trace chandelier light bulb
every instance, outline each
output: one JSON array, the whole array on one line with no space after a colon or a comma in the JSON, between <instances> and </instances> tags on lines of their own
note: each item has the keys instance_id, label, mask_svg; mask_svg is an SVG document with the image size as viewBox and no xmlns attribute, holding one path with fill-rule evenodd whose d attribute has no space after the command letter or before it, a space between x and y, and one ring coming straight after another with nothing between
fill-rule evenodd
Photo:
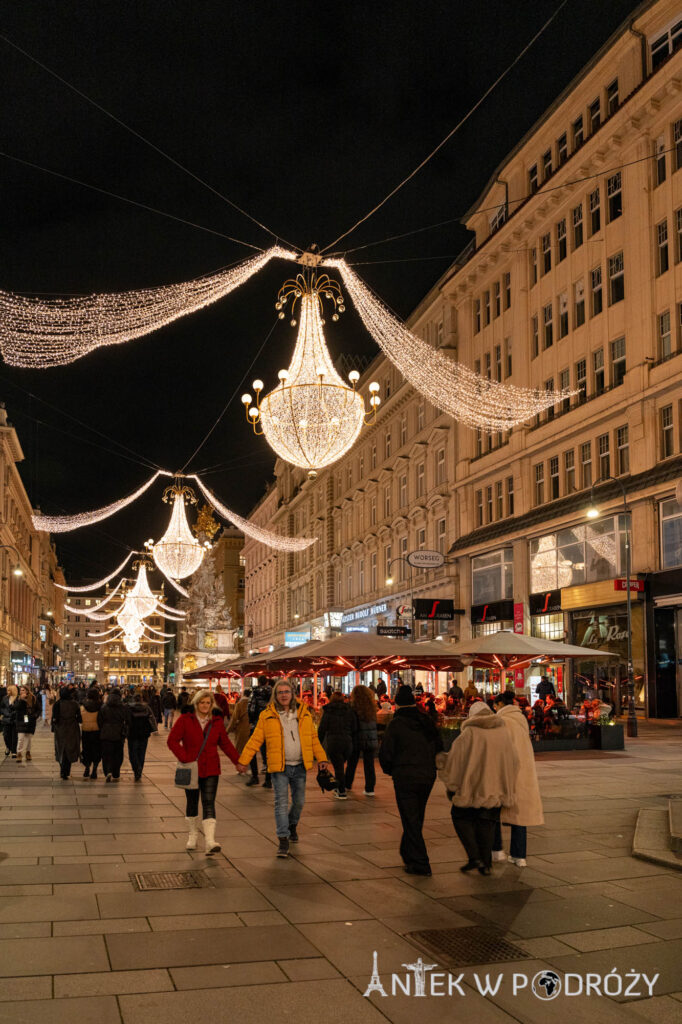
<instances>
[{"instance_id":1,"label":"chandelier light bulb","mask_svg":"<svg viewBox=\"0 0 682 1024\"><path fill-rule=\"evenodd\" d=\"M352 370L348 375L350 382L354 385L359 381L360 375L357 370Z\"/></svg>"},{"instance_id":2,"label":"chandelier light bulb","mask_svg":"<svg viewBox=\"0 0 682 1024\"><path fill-rule=\"evenodd\" d=\"M376 382L371 382L369 385L368 389L370 393L378 393L380 389L380 385Z\"/></svg>"},{"instance_id":3,"label":"chandelier light bulb","mask_svg":"<svg viewBox=\"0 0 682 1024\"><path fill-rule=\"evenodd\" d=\"M287 370L286 369L282 369L278 371L278 378L283 382L287 380L289 375Z\"/></svg>"},{"instance_id":4,"label":"chandelier light bulb","mask_svg":"<svg viewBox=\"0 0 682 1024\"><path fill-rule=\"evenodd\" d=\"M165 491L164 500L173 502L170 522L165 534L154 546L152 550L154 562L164 575L174 580L183 579L191 575L199 568L206 550L193 535L188 525L185 507L185 496L195 502L194 494L190 488L175 485Z\"/></svg>"},{"instance_id":5,"label":"chandelier light bulb","mask_svg":"<svg viewBox=\"0 0 682 1024\"><path fill-rule=\"evenodd\" d=\"M256 379L253 383L253 387L254 391L259 392L263 390L264 384L262 380Z\"/></svg>"},{"instance_id":6,"label":"chandelier light bulb","mask_svg":"<svg viewBox=\"0 0 682 1024\"><path fill-rule=\"evenodd\" d=\"M250 405L252 401L252 397L250 393L246 393L241 396L241 400L242 404L246 406Z\"/></svg>"}]
</instances>

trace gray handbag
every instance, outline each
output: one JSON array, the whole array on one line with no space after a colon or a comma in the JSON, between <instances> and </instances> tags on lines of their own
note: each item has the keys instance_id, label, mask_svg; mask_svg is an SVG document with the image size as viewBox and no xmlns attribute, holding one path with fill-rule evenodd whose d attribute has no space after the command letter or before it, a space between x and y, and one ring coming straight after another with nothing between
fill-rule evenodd
<instances>
[{"instance_id":1,"label":"gray handbag","mask_svg":"<svg viewBox=\"0 0 682 1024\"><path fill-rule=\"evenodd\" d=\"M198 761L205 747L211 732L213 726L213 722L211 722L206 732L196 760L188 763L178 762L175 769L174 786L185 789L198 789L199 785L198 766Z\"/></svg>"}]
</instances>

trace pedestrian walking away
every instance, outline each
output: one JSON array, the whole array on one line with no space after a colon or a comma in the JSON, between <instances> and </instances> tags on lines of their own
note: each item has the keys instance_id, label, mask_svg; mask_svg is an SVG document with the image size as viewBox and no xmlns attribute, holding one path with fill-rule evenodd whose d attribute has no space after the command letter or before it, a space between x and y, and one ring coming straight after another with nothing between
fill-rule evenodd
<instances>
[{"instance_id":1,"label":"pedestrian walking away","mask_svg":"<svg viewBox=\"0 0 682 1024\"><path fill-rule=\"evenodd\" d=\"M250 735L250 725L248 711L251 689L245 689L244 693L237 702L231 716L227 732L240 755Z\"/></svg>"},{"instance_id":2,"label":"pedestrian walking away","mask_svg":"<svg viewBox=\"0 0 682 1024\"><path fill-rule=\"evenodd\" d=\"M385 732L379 752L379 759L383 771L392 777L397 805L403 829L400 851L406 873L431 876L431 870L426 846L423 836L423 828L426 806L436 778L436 755L443 748L440 734L431 719L416 707L414 694L408 685L400 685L395 695L396 711Z\"/></svg>"},{"instance_id":3,"label":"pedestrian walking away","mask_svg":"<svg viewBox=\"0 0 682 1024\"><path fill-rule=\"evenodd\" d=\"M515 800L514 784L518 765L510 734L503 722L483 701L476 701L470 708L468 717L462 724L460 735L452 745L448 754L439 758L440 775L451 803L451 816L455 830L469 859L460 869L465 872L476 869L483 875L491 875L492 850L496 825L499 821L501 809L512 807Z\"/></svg>"},{"instance_id":4,"label":"pedestrian walking away","mask_svg":"<svg viewBox=\"0 0 682 1024\"><path fill-rule=\"evenodd\" d=\"M60 766L60 776L64 781L70 777L71 765L79 760L80 754L80 724L82 719L80 706L75 698L75 691L73 687L67 686L62 690L59 698L53 706L52 721L52 730L54 735L55 751L55 758Z\"/></svg>"},{"instance_id":5,"label":"pedestrian walking away","mask_svg":"<svg viewBox=\"0 0 682 1024\"><path fill-rule=\"evenodd\" d=\"M10 756L16 759L17 749L16 710L15 704L18 698L18 690L15 685L9 684L0 702L0 710L5 748L5 757Z\"/></svg>"},{"instance_id":6,"label":"pedestrian walking away","mask_svg":"<svg viewBox=\"0 0 682 1024\"><path fill-rule=\"evenodd\" d=\"M170 730L173 724L174 714L177 707L177 700L172 690L168 686L161 692L161 700L163 719L163 723L166 730Z\"/></svg>"},{"instance_id":7,"label":"pedestrian walking away","mask_svg":"<svg viewBox=\"0 0 682 1024\"><path fill-rule=\"evenodd\" d=\"M128 731L128 754L135 781L140 782L142 778L149 735L158 732L158 724L151 705L143 701L141 692L138 688L134 693L132 698L128 701L127 708L129 714Z\"/></svg>"},{"instance_id":8,"label":"pedestrian walking away","mask_svg":"<svg viewBox=\"0 0 682 1024\"><path fill-rule=\"evenodd\" d=\"M100 733L98 719L98 713L102 705L101 695L97 687L91 687L87 693L81 708L81 761L84 767L83 777L97 780L97 771L101 758L101 750Z\"/></svg>"},{"instance_id":9,"label":"pedestrian walking away","mask_svg":"<svg viewBox=\"0 0 682 1024\"><path fill-rule=\"evenodd\" d=\"M530 737L528 722L520 707L514 701L514 695L510 693L497 694L494 701L495 711L509 731L517 760L517 766L514 784L515 798L514 804L503 811L501 817L503 824L512 826L509 857L504 853L500 823L496 824L492 856L494 861L509 861L522 869L526 865L527 843L527 828L545 824L535 762L535 757Z\"/></svg>"},{"instance_id":10,"label":"pedestrian walking away","mask_svg":"<svg viewBox=\"0 0 682 1024\"><path fill-rule=\"evenodd\" d=\"M269 704L272 692L267 677L263 675L258 677L257 686L252 689L249 705L249 720L252 733L261 713ZM254 786L259 784L258 757L258 750L253 755L251 763L251 779L247 782L247 786ZM265 775L264 788L272 788L272 783L267 769L265 748L263 744L260 750L261 756L263 762Z\"/></svg>"},{"instance_id":11,"label":"pedestrian walking away","mask_svg":"<svg viewBox=\"0 0 682 1024\"><path fill-rule=\"evenodd\" d=\"M186 789L186 822L188 826L187 850L196 850L199 833L199 798L202 805L203 829L205 840L205 852L210 855L220 852L221 847L215 836L217 822L216 817L215 801L221 769L218 747L237 765L239 755L226 733L221 709L216 705L210 692L204 690L196 693L176 722L167 739L167 745L182 764L190 764L198 759L198 789Z\"/></svg>"},{"instance_id":12,"label":"pedestrian walking away","mask_svg":"<svg viewBox=\"0 0 682 1024\"><path fill-rule=\"evenodd\" d=\"M356 744L346 768L346 789L350 790L353 784L358 761L362 757L364 772L364 796L373 797L376 783L375 759L379 748L377 728L377 707L373 692L369 687L358 685L352 690L350 704L357 717L358 723Z\"/></svg>"},{"instance_id":13,"label":"pedestrian walking away","mask_svg":"<svg viewBox=\"0 0 682 1024\"><path fill-rule=\"evenodd\" d=\"M320 768L327 768L329 764L325 750L320 742L310 710L305 703L296 701L291 683L281 680L273 687L269 705L260 715L253 732L239 757L240 773L246 773L253 754L265 744L268 771L271 776L274 789L274 802L276 833L278 844L277 857L288 857L291 842L298 843L298 826L305 801L306 775L316 759ZM291 804L289 804L289 789L291 793Z\"/></svg>"},{"instance_id":14,"label":"pedestrian walking away","mask_svg":"<svg viewBox=\"0 0 682 1024\"><path fill-rule=\"evenodd\" d=\"M37 720L40 714L40 710L37 699L31 690L25 686L20 686L18 693L18 697L15 703L15 716L17 735L17 753L16 757L17 763L21 763L24 757L27 762L32 761L31 742L35 731Z\"/></svg>"},{"instance_id":15,"label":"pedestrian walking away","mask_svg":"<svg viewBox=\"0 0 682 1024\"><path fill-rule=\"evenodd\" d=\"M103 772L107 783L117 783L120 778L120 772L123 759L124 741L128 733L129 721L129 710L123 705L120 690L112 689L98 713Z\"/></svg>"},{"instance_id":16,"label":"pedestrian walking away","mask_svg":"<svg viewBox=\"0 0 682 1024\"><path fill-rule=\"evenodd\" d=\"M318 736L333 766L334 774L338 784L335 793L336 798L343 800L347 799L345 778L346 778L346 765L351 759L357 745L358 725L357 716L351 707L347 704L343 693L337 691L332 694L330 701L323 710L318 729Z\"/></svg>"}]
</instances>

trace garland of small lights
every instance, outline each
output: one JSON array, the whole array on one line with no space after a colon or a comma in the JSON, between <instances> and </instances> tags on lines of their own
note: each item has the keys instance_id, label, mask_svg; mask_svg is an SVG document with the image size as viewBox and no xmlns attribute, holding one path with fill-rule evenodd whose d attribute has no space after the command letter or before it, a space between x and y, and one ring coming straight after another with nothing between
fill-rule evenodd
<instances>
[{"instance_id":1,"label":"garland of small lights","mask_svg":"<svg viewBox=\"0 0 682 1024\"><path fill-rule=\"evenodd\" d=\"M90 585L79 587L67 586L56 583L54 584L58 589L68 591L71 593L85 593L94 591L107 584L124 568L131 557L138 552L131 551L120 565L108 576Z\"/></svg>"},{"instance_id":2,"label":"garland of small lights","mask_svg":"<svg viewBox=\"0 0 682 1024\"><path fill-rule=\"evenodd\" d=\"M67 532L97 523L111 516L131 504L147 491L160 476L173 476L167 471L160 470L155 473L137 490L132 494L99 509L73 515L55 516L48 516L34 513L31 519L36 530L52 533Z\"/></svg>"},{"instance_id":3,"label":"garland of small lights","mask_svg":"<svg viewBox=\"0 0 682 1024\"><path fill-rule=\"evenodd\" d=\"M113 590L108 594L98 603L89 607L86 611L93 613L97 613L109 603L116 595L125 581L124 579L121 579ZM80 614L82 610L66 603L64 604L65 610L72 611L76 614Z\"/></svg>"}]
</instances>

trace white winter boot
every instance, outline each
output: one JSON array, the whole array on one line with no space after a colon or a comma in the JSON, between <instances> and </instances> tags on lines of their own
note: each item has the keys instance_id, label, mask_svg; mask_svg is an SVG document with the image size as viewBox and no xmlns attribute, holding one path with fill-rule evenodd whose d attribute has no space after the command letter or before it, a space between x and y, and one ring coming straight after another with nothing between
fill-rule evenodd
<instances>
[{"instance_id":1,"label":"white winter boot","mask_svg":"<svg viewBox=\"0 0 682 1024\"><path fill-rule=\"evenodd\" d=\"M221 846L215 839L216 819L203 819L203 828L205 839L205 851L207 855L215 854L221 851Z\"/></svg>"},{"instance_id":2,"label":"white winter boot","mask_svg":"<svg viewBox=\"0 0 682 1024\"><path fill-rule=\"evenodd\" d=\"M197 848L197 844L199 833L199 816L193 817L186 817L185 820L188 826L188 837L186 845L186 850L194 850Z\"/></svg>"}]
</instances>

